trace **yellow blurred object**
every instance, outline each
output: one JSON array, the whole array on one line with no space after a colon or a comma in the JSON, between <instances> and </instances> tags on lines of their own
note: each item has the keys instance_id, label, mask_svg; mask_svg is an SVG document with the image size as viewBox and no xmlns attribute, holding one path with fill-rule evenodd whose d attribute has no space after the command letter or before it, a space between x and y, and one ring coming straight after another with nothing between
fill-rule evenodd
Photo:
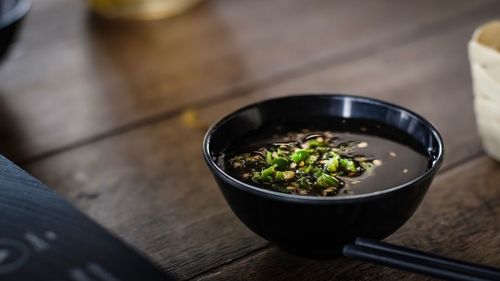
<instances>
[{"instance_id":1,"label":"yellow blurred object","mask_svg":"<svg viewBox=\"0 0 500 281\"><path fill-rule=\"evenodd\" d=\"M165 18L174 16L183 12L201 1L202 0L89 0L91 9L97 14L103 17L113 19L124 19L147 20L151 20Z\"/></svg>"},{"instance_id":2,"label":"yellow blurred object","mask_svg":"<svg viewBox=\"0 0 500 281\"><path fill-rule=\"evenodd\" d=\"M200 129L205 130L207 129L207 125L200 119L199 112L196 110L192 109L188 109L183 112L182 111L181 118L182 122L187 128L194 129Z\"/></svg>"}]
</instances>

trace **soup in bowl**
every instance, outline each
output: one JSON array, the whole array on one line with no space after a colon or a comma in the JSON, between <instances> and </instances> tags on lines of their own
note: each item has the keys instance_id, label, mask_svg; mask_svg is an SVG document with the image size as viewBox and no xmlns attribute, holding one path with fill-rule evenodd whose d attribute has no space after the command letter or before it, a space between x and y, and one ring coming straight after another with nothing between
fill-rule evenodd
<instances>
[{"instance_id":1,"label":"soup in bowl","mask_svg":"<svg viewBox=\"0 0 500 281\"><path fill-rule=\"evenodd\" d=\"M321 257L341 255L342 247L361 236L379 240L388 236L405 223L419 205L443 160L443 144L439 133L428 121L407 109L378 100L358 96L323 94L311 94L272 99L250 105L230 114L219 121L207 132L203 145L204 157L224 197L237 217L254 232L284 249L301 255Z\"/></svg>"}]
</instances>

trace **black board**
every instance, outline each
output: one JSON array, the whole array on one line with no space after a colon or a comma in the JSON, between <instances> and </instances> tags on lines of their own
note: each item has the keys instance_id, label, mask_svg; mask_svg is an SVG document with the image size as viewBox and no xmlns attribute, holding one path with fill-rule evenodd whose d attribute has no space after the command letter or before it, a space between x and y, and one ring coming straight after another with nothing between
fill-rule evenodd
<instances>
[{"instance_id":1,"label":"black board","mask_svg":"<svg viewBox=\"0 0 500 281\"><path fill-rule=\"evenodd\" d=\"M94 222L29 174L2 156L0 156L0 280L5 281L92 281L173 280L173 278L165 274L138 253Z\"/></svg>"}]
</instances>

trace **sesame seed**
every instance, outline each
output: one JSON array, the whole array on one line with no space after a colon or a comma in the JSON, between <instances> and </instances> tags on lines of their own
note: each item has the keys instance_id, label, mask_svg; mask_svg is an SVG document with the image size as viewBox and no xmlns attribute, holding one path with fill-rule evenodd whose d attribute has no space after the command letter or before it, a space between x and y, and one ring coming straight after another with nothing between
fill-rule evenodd
<instances>
[{"instance_id":1,"label":"sesame seed","mask_svg":"<svg viewBox=\"0 0 500 281\"><path fill-rule=\"evenodd\" d=\"M369 145L368 144L367 142L360 142L360 143L356 145L360 148L365 148Z\"/></svg>"},{"instance_id":2,"label":"sesame seed","mask_svg":"<svg viewBox=\"0 0 500 281\"><path fill-rule=\"evenodd\" d=\"M394 152L390 152L389 155L393 157L396 157L396 153Z\"/></svg>"},{"instance_id":3,"label":"sesame seed","mask_svg":"<svg viewBox=\"0 0 500 281\"><path fill-rule=\"evenodd\" d=\"M285 171L284 174L284 179L292 179L295 175L296 174L292 171Z\"/></svg>"}]
</instances>

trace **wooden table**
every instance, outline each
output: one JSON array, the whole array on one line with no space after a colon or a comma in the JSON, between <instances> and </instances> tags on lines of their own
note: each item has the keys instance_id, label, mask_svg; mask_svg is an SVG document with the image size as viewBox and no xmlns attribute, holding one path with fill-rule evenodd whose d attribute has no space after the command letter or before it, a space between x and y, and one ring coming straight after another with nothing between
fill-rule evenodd
<instances>
[{"instance_id":1,"label":"wooden table","mask_svg":"<svg viewBox=\"0 0 500 281\"><path fill-rule=\"evenodd\" d=\"M358 94L383 99L409 108L425 116L441 130L446 144L446 161L419 209L406 225L385 240L390 242L500 267L500 165L483 154L474 123L471 86L466 44L474 28L491 18L500 17L500 3L494 0L344 1L277 0L271 1L219 0L207 1L185 14L169 20L133 24L104 22L89 16L84 1L44 0L36 2L26 22L18 45L0 69L1 152L27 169L104 226L146 254L166 271L184 280L423 280L420 276L341 258L333 260L313 260L300 258L279 250L244 227L228 208L201 157L201 142L207 125L244 104L270 97L307 92L337 92Z\"/></svg>"}]
</instances>

